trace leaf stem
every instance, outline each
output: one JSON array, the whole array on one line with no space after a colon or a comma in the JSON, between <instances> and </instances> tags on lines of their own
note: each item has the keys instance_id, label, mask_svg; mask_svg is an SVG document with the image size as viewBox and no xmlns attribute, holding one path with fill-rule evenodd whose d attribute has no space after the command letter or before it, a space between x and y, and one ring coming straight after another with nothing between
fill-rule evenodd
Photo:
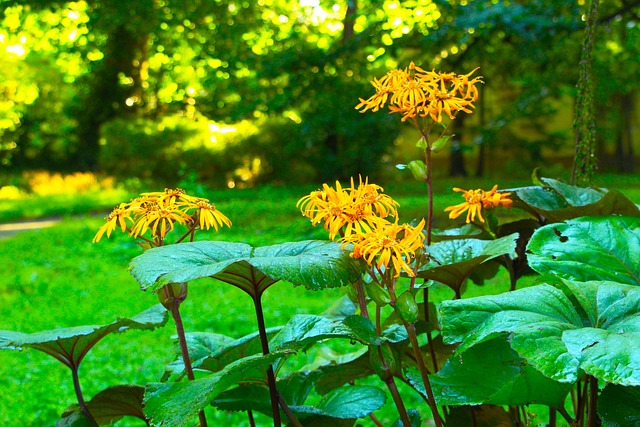
<instances>
[{"instance_id":1,"label":"leaf stem","mask_svg":"<svg viewBox=\"0 0 640 427\"><path fill-rule=\"evenodd\" d=\"M389 374L389 377L384 381L391 394L398 411L404 427L411 427L411 422L405 407L404 403L396 385L393 376Z\"/></svg>"},{"instance_id":2,"label":"leaf stem","mask_svg":"<svg viewBox=\"0 0 640 427\"><path fill-rule=\"evenodd\" d=\"M601 425L600 420L597 414L598 387L598 379L590 374L587 378L589 385L589 392L587 414L587 427L596 427Z\"/></svg>"},{"instance_id":3,"label":"leaf stem","mask_svg":"<svg viewBox=\"0 0 640 427\"><path fill-rule=\"evenodd\" d=\"M356 290L358 299L358 303L360 310L362 316L369 319L369 315L367 306L366 302L366 298L362 281L362 277L360 277L356 284Z\"/></svg>"},{"instance_id":4,"label":"leaf stem","mask_svg":"<svg viewBox=\"0 0 640 427\"><path fill-rule=\"evenodd\" d=\"M88 409L81 390L79 379L79 367L74 364L71 368L74 387L75 393L81 410L83 414L87 416L87 417L93 425L98 426L99 425L93 416Z\"/></svg>"},{"instance_id":5,"label":"leaf stem","mask_svg":"<svg viewBox=\"0 0 640 427\"><path fill-rule=\"evenodd\" d=\"M195 379L187 345L184 327L179 308L181 300L177 298L172 298L169 305L169 309L173 317L176 328L182 359L185 367L185 372L189 381L191 381ZM208 425L204 410L198 412L199 423L201 427L208 427Z\"/></svg>"},{"instance_id":6,"label":"leaf stem","mask_svg":"<svg viewBox=\"0 0 640 427\"><path fill-rule=\"evenodd\" d=\"M428 371L423 358L417 338L415 327L414 325L403 322L409 338L424 385L428 403L432 413L436 427L443 427L443 421L438 410L438 409L428 375Z\"/></svg>"},{"instance_id":7,"label":"leaf stem","mask_svg":"<svg viewBox=\"0 0 640 427\"><path fill-rule=\"evenodd\" d=\"M428 287L423 290L424 298L423 310L424 312L425 321L427 324L427 329L426 334L428 342L429 350L431 359L435 373L437 373L439 369L436 356L434 343L432 337L431 332L429 329L429 323L430 319L429 312L429 289Z\"/></svg>"},{"instance_id":8,"label":"leaf stem","mask_svg":"<svg viewBox=\"0 0 640 427\"><path fill-rule=\"evenodd\" d=\"M551 407L549 409L549 422L548 427L556 427L557 423L556 419L557 417L557 413L555 409Z\"/></svg>"},{"instance_id":9,"label":"leaf stem","mask_svg":"<svg viewBox=\"0 0 640 427\"><path fill-rule=\"evenodd\" d=\"M275 375L271 364L267 369L267 378L270 394L271 403L274 423L274 427L281 427L281 419L279 409L279 396L276 387ZM261 295L259 292L254 299L254 305L263 355L266 355L270 353L267 336L263 310L261 300Z\"/></svg>"},{"instance_id":10,"label":"leaf stem","mask_svg":"<svg viewBox=\"0 0 640 427\"><path fill-rule=\"evenodd\" d=\"M433 183L431 154L431 150L429 146L425 150L425 163L427 170L426 182L427 186L428 207L427 208L427 218L426 241L425 239L426 246L430 246L431 242L432 227L433 217ZM422 134L427 141L428 146L428 132Z\"/></svg>"},{"instance_id":11,"label":"leaf stem","mask_svg":"<svg viewBox=\"0 0 640 427\"><path fill-rule=\"evenodd\" d=\"M252 410L248 410L247 413L248 418L250 426L251 427L256 427L255 419L254 419Z\"/></svg>"}]
</instances>

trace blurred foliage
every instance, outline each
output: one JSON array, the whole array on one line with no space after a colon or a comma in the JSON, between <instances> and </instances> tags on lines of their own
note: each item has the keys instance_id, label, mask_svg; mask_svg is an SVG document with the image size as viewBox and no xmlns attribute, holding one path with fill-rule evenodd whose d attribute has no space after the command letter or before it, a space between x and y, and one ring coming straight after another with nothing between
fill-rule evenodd
<instances>
[{"instance_id":1,"label":"blurred foliage","mask_svg":"<svg viewBox=\"0 0 640 427\"><path fill-rule=\"evenodd\" d=\"M359 97L368 97L374 90L367 81L393 67L404 67L412 60L424 67L461 72L480 66L486 85L476 112L456 132L462 145L480 150L478 171L486 156L511 156L515 134L534 163L547 151L571 148L570 122L562 133L548 124L557 112L572 106L587 2L560 2L549 0L358 0L342 1L312 0L264 0L254 1L164 0L122 1L4 0L0 38L0 67L0 162L7 167L88 170L103 168L118 175L155 176L164 182L196 178L219 186L262 181L322 180L375 172L391 154L401 123L358 114L353 108ZM601 157L633 158L633 77L639 73L637 1L615 0L602 5L594 49L595 98L602 107L598 115ZM222 151L206 141L209 121L223 126L251 120L257 131L242 133Z\"/></svg>"}]
</instances>

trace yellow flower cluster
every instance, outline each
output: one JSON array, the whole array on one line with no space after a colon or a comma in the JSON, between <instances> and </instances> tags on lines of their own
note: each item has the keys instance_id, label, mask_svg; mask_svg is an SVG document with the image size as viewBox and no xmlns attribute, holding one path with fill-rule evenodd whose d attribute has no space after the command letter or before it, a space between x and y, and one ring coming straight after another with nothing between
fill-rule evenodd
<instances>
[{"instance_id":1,"label":"yellow flower cluster","mask_svg":"<svg viewBox=\"0 0 640 427\"><path fill-rule=\"evenodd\" d=\"M409 264L415 257L417 251L423 249L425 236L423 230L425 223L424 219L415 227L405 224L398 224L397 219L394 223L386 222L380 224L369 232L353 234L342 239L345 245L350 243L354 245L352 256L357 259L362 258L370 265L375 265L379 269L392 270L393 278L397 278L403 271L412 277L416 275Z\"/></svg>"},{"instance_id":2,"label":"yellow flower cluster","mask_svg":"<svg viewBox=\"0 0 640 427\"><path fill-rule=\"evenodd\" d=\"M339 234L344 245L353 244L354 246L351 256L364 259L369 265L375 265L378 269L393 270L393 278L398 277L403 271L412 276L414 274L409 264L415 256L415 252L424 247L423 220L416 228L406 224L398 225L397 211L398 203L390 197L382 193L382 188L361 179L357 188L352 178L350 187L344 188L337 181L335 189L324 183L322 189L313 192L299 200L297 205L301 210L303 215L311 219L313 226L322 221L332 240ZM395 222L389 222L386 217L395 217Z\"/></svg>"},{"instance_id":3,"label":"yellow flower cluster","mask_svg":"<svg viewBox=\"0 0 640 427\"><path fill-rule=\"evenodd\" d=\"M375 94L366 100L361 98L356 108L364 112L368 110L375 112L387 104L391 113L401 113L403 121L417 117L431 117L436 123L441 123L443 111L453 120L459 111L470 113L478 96L477 83L482 83L481 76L470 78L478 68L464 75L431 71L426 71L411 62L408 68L392 70L380 79L375 79L371 82L376 90Z\"/></svg>"},{"instance_id":4,"label":"yellow flower cluster","mask_svg":"<svg viewBox=\"0 0 640 427\"><path fill-rule=\"evenodd\" d=\"M485 222L481 212L483 208L485 209L492 209L500 206L510 208L512 204L512 200L507 197L512 193L501 193L497 192L498 185L495 185L491 190L485 191L481 189L473 190L465 190L458 188L452 188L457 192L462 192L466 202L453 206L448 207L444 210L449 212L449 218L454 219L460 216L462 213L467 212L466 223L469 223L475 220L476 214L480 221Z\"/></svg>"},{"instance_id":5,"label":"yellow flower cluster","mask_svg":"<svg viewBox=\"0 0 640 427\"><path fill-rule=\"evenodd\" d=\"M189 196L181 189L165 189L164 192L156 192L142 193L140 197L134 199L128 203L122 203L107 216L106 222L99 230L93 240L94 243L100 240L106 232L107 238L118 226L122 232L127 232L134 237L143 236L149 229L153 238L162 241L168 232L174 229L174 223L185 224L193 230L197 228L209 230L212 226L215 230L224 225L231 227L231 221L214 206L208 199Z\"/></svg>"},{"instance_id":6,"label":"yellow flower cluster","mask_svg":"<svg viewBox=\"0 0 640 427\"><path fill-rule=\"evenodd\" d=\"M397 209L398 203L388 196L382 193L383 189L375 184L369 184L367 179L363 182L361 178L357 188L351 178L351 187L343 188L337 180L335 189L324 183L322 189L313 192L299 200L296 206L300 208L304 216L310 218L313 225L323 222L325 228L329 233L329 237L333 240L340 232L344 237L357 232L370 231L372 226L388 216L397 216Z\"/></svg>"}]
</instances>

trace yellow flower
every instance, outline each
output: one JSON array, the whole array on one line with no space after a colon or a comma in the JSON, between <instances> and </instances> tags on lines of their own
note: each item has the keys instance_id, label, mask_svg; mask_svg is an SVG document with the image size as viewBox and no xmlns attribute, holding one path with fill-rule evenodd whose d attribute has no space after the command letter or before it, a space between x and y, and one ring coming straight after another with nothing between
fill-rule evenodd
<instances>
[{"instance_id":1,"label":"yellow flower","mask_svg":"<svg viewBox=\"0 0 640 427\"><path fill-rule=\"evenodd\" d=\"M375 265L380 270L384 267L385 271L392 270L392 278L397 278L403 271L412 277L416 275L409 264L415 257L416 252L424 247L425 236L423 232L425 222L424 218L416 227L405 224L399 225L397 218L394 223L386 222L380 222L368 232L353 234L342 239L343 245L354 244L351 256L357 259L362 258L371 266Z\"/></svg>"},{"instance_id":2,"label":"yellow flower","mask_svg":"<svg viewBox=\"0 0 640 427\"><path fill-rule=\"evenodd\" d=\"M497 193L497 184L491 190L485 191L481 189L473 190L465 190L458 188L452 188L457 192L462 192L466 202L454 206L446 207L445 212L449 211L449 218L454 219L460 216L462 213L467 212L466 223L469 223L475 220L476 214L481 222L485 222L482 216L482 209L492 209L496 207L501 206L509 208L513 201L507 198L511 193Z\"/></svg>"},{"instance_id":3,"label":"yellow flower","mask_svg":"<svg viewBox=\"0 0 640 427\"><path fill-rule=\"evenodd\" d=\"M340 233L345 236L357 232L369 231L372 225L389 216L397 216L397 209L398 203L388 196L381 193L383 189L377 185L369 184L367 179L363 182L361 178L357 188L351 178L351 186L343 189L340 182L336 181L336 189L324 184L321 190L314 191L300 199L296 206L300 208L303 215L311 219L313 226L323 221L325 229L329 232L329 236L332 240Z\"/></svg>"},{"instance_id":4,"label":"yellow flower","mask_svg":"<svg viewBox=\"0 0 640 427\"><path fill-rule=\"evenodd\" d=\"M109 238L112 231L119 225L123 233L127 230L126 220L130 218L131 213L128 209L128 205L125 203L121 203L118 207L114 208L110 214L105 218L106 222L98 231L93 240L93 244L99 241L106 231L107 238Z\"/></svg>"},{"instance_id":5,"label":"yellow flower","mask_svg":"<svg viewBox=\"0 0 640 427\"><path fill-rule=\"evenodd\" d=\"M192 218L182 211L172 198L157 200L155 204L150 204L142 203L139 213L136 218L130 234L134 237L145 234L148 229L151 229L152 236L162 239L166 237L167 232L174 229L174 223L177 222L183 224Z\"/></svg>"},{"instance_id":6,"label":"yellow flower","mask_svg":"<svg viewBox=\"0 0 640 427\"><path fill-rule=\"evenodd\" d=\"M152 192L142 193L140 197L134 199L129 203L121 203L107 218L107 223L100 228L93 241L98 242L105 232L108 238L118 224L123 232L127 232L134 237L143 236L149 229L156 244L161 244L169 231L173 230L175 223L187 225L192 230L198 227L207 230L212 227L217 231L220 226L224 225L231 226L231 221L223 214L207 199L187 195L182 189L166 189L162 192ZM131 228L127 224L127 220L131 221Z\"/></svg>"},{"instance_id":7,"label":"yellow flower","mask_svg":"<svg viewBox=\"0 0 640 427\"><path fill-rule=\"evenodd\" d=\"M443 111L453 120L459 111L470 113L478 96L478 91L475 85L482 82L481 77L469 78L478 68L465 75L458 75L454 73L445 73L425 70L417 66L412 62L408 68L390 71L379 80L375 78L371 83L376 90L375 94L366 100L361 98L356 108L362 112L369 110L375 112L387 104L391 113L402 113L402 121L418 117L425 117L429 116L436 122L441 123Z\"/></svg>"},{"instance_id":8,"label":"yellow flower","mask_svg":"<svg viewBox=\"0 0 640 427\"><path fill-rule=\"evenodd\" d=\"M215 205L211 203L206 199L200 199L194 202L198 209L197 214L200 229L204 229L208 230L212 226L217 232L219 226L227 225L226 226L231 228L231 221L215 207Z\"/></svg>"}]
</instances>

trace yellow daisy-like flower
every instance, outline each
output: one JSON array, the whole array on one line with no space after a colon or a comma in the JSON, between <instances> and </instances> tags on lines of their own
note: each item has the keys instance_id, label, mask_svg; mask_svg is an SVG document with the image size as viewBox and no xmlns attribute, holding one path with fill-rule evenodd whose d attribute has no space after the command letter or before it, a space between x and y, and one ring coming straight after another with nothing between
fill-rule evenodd
<instances>
[{"instance_id":1,"label":"yellow daisy-like flower","mask_svg":"<svg viewBox=\"0 0 640 427\"><path fill-rule=\"evenodd\" d=\"M119 225L123 233L127 230L127 220L130 219L131 212L128 208L128 204L122 202L118 207L114 208L111 212L106 218L106 222L98 231L93 240L93 243L98 242L106 231L107 238L109 238L111 234L116 228Z\"/></svg>"},{"instance_id":2,"label":"yellow daisy-like flower","mask_svg":"<svg viewBox=\"0 0 640 427\"><path fill-rule=\"evenodd\" d=\"M454 219L460 216L462 213L467 212L466 223L474 221L477 214L479 221L486 222L482 216L482 209L492 209L496 207L501 206L509 208L513 201L507 198L511 193L498 193L496 184L491 190L485 191L481 189L473 190L465 190L458 188L452 188L457 192L462 192L466 202L445 208L445 212L449 212L449 218Z\"/></svg>"},{"instance_id":3,"label":"yellow daisy-like flower","mask_svg":"<svg viewBox=\"0 0 640 427\"><path fill-rule=\"evenodd\" d=\"M321 190L314 191L300 199L296 206L300 208L303 215L311 219L313 226L323 221L325 229L329 232L329 236L332 240L340 233L345 236L358 232L370 231L372 225L389 216L397 216L397 209L398 203L388 196L382 194L383 188L373 184L368 184L368 180L362 181L356 187L352 178L351 186L343 189L340 182L336 181L336 189L324 184Z\"/></svg>"},{"instance_id":4,"label":"yellow daisy-like flower","mask_svg":"<svg viewBox=\"0 0 640 427\"><path fill-rule=\"evenodd\" d=\"M169 198L167 199L160 199L154 204L143 204L140 213L143 215L137 215L135 222L130 234L134 237L145 234L148 229L151 229L152 236L162 239L166 237L167 232L174 229L174 223L177 222L183 224L192 218L180 209L173 199Z\"/></svg>"},{"instance_id":5,"label":"yellow daisy-like flower","mask_svg":"<svg viewBox=\"0 0 640 427\"><path fill-rule=\"evenodd\" d=\"M211 226L218 232L218 228L224 225L231 228L231 221L215 207L215 205L211 203L206 199L200 199L195 202L195 204L198 209L197 214L200 229L204 229L208 230Z\"/></svg>"},{"instance_id":6,"label":"yellow daisy-like flower","mask_svg":"<svg viewBox=\"0 0 640 427\"><path fill-rule=\"evenodd\" d=\"M376 90L375 94L366 100L361 98L356 108L362 112L369 110L376 112L387 104L391 113L401 113L403 121L417 117L425 117L429 116L435 121L441 124L443 111L453 120L458 112L472 113L473 103L478 97L477 83L482 83L481 77L469 78L478 68L465 75L458 75L454 73L445 73L425 70L417 66L412 62L408 68L389 71L386 75L379 79L374 78L372 84Z\"/></svg>"},{"instance_id":7,"label":"yellow daisy-like flower","mask_svg":"<svg viewBox=\"0 0 640 427\"><path fill-rule=\"evenodd\" d=\"M92 242L98 242L105 233L109 236L118 225L123 232L127 232L134 237L141 237L150 229L152 238L156 239L155 244L161 244L168 232L174 229L175 223L187 225L192 230L198 227L207 230L212 227L217 231L219 227L224 225L231 226L231 221L223 214L207 199L187 195L182 189L166 189L162 192L154 192L142 193L140 197L134 199L129 203L122 203L109 214L106 224L101 227ZM131 222L130 227L127 221Z\"/></svg>"},{"instance_id":8,"label":"yellow daisy-like flower","mask_svg":"<svg viewBox=\"0 0 640 427\"><path fill-rule=\"evenodd\" d=\"M415 258L416 252L424 247L425 236L423 232L425 222L424 218L416 227L405 224L399 225L397 220L393 223L388 222L380 223L369 231L364 233L356 233L342 238L343 247L350 243L354 245L351 256L357 259L361 258L371 266L375 265L378 269L387 271L391 269L393 278L397 278L403 271L413 278L415 274L409 263Z\"/></svg>"}]
</instances>

